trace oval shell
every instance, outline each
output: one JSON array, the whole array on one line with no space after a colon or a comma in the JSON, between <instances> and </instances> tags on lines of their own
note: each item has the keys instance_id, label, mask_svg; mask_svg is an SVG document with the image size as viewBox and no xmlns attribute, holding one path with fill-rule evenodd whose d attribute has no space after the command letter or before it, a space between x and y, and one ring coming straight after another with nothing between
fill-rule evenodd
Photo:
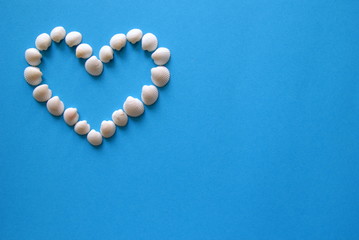
<instances>
[{"instance_id":1,"label":"oval shell","mask_svg":"<svg viewBox=\"0 0 359 240\"><path fill-rule=\"evenodd\" d=\"M34 67L30 66L26 68L25 67L24 73L24 77L28 84L35 86L41 83L42 81L42 73L38 67Z\"/></svg>"},{"instance_id":2,"label":"oval shell","mask_svg":"<svg viewBox=\"0 0 359 240\"><path fill-rule=\"evenodd\" d=\"M165 86L168 82L170 78L170 73L168 69L164 66L159 66L151 69L151 79L152 81L156 86L161 87Z\"/></svg>"},{"instance_id":3,"label":"oval shell","mask_svg":"<svg viewBox=\"0 0 359 240\"><path fill-rule=\"evenodd\" d=\"M87 138L88 142L94 146L98 146L102 144L102 137L100 133L94 130L92 130L88 133Z\"/></svg>"},{"instance_id":4,"label":"oval shell","mask_svg":"<svg viewBox=\"0 0 359 240\"><path fill-rule=\"evenodd\" d=\"M153 104L157 101L159 93L158 94L158 89L153 85L145 85L142 87L142 91L141 98L144 104L148 105L152 105Z\"/></svg>"},{"instance_id":5,"label":"oval shell","mask_svg":"<svg viewBox=\"0 0 359 240\"><path fill-rule=\"evenodd\" d=\"M75 125L74 129L76 133L80 135L84 135L88 133L90 130L90 126L87 122L86 120L82 120L82 121L77 122Z\"/></svg>"},{"instance_id":6,"label":"oval shell","mask_svg":"<svg viewBox=\"0 0 359 240\"><path fill-rule=\"evenodd\" d=\"M143 114L144 110L144 106L142 102L138 99L131 96L129 96L124 103L123 108L127 115L133 117L137 117Z\"/></svg>"},{"instance_id":7,"label":"oval shell","mask_svg":"<svg viewBox=\"0 0 359 240\"><path fill-rule=\"evenodd\" d=\"M102 136L106 138L110 138L111 137L115 134L116 130L116 126L113 121L109 121L111 120L107 121L102 121L100 131Z\"/></svg>"},{"instance_id":8,"label":"oval shell","mask_svg":"<svg viewBox=\"0 0 359 240\"><path fill-rule=\"evenodd\" d=\"M76 57L79 58L87 59L88 58L91 56L93 51L91 46L89 44L83 43L79 45L76 48Z\"/></svg>"},{"instance_id":9,"label":"oval shell","mask_svg":"<svg viewBox=\"0 0 359 240\"><path fill-rule=\"evenodd\" d=\"M99 55L100 59L102 62L106 63L110 62L113 58L113 53L114 55L113 49L109 46L106 45L104 46L100 49Z\"/></svg>"},{"instance_id":10,"label":"oval shell","mask_svg":"<svg viewBox=\"0 0 359 240\"><path fill-rule=\"evenodd\" d=\"M52 95L52 91L49 89L47 84L43 84L38 86L33 90L33 97L39 102L45 102L50 99Z\"/></svg>"},{"instance_id":11,"label":"oval shell","mask_svg":"<svg viewBox=\"0 0 359 240\"><path fill-rule=\"evenodd\" d=\"M51 38L54 42L58 43L65 38L66 34L66 30L61 26L57 26L59 27L56 27L52 30L50 34Z\"/></svg>"},{"instance_id":12,"label":"oval shell","mask_svg":"<svg viewBox=\"0 0 359 240\"><path fill-rule=\"evenodd\" d=\"M37 49L43 51L43 50L47 50L50 46L51 44L51 40L50 36L46 33L43 33L41 34L36 38L35 43Z\"/></svg>"},{"instance_id":13,"label":"oval shell","mask_svg":"<svg viewBox=\"0 0 359 240\"><path fill-rule=\"evenodd\" d=\"M155 64L160 65L164 65L169 61L170 57L170 53L169 49L163 47L159 47L151 56L151 58L154 60Z\"/></svg>"},{"instance_id":14,"label":"oval shell","mask_svg":"<svg viewBox=\"0 0 359 240\"><path fill-rule=\"evenodd\" d=\"M25 51L25 58L28 64L34 66L38 66L41 62L42 55L39 51L38 49L34 48L30 48Z\"/></svg>"},{"instance_id":15,"label":"oval shell","mask_svg":"<svg viewBox=\"0 0 359 240\"><path fill-rule=\"evenodd\" d=\"M98 76L102 73L103 69L103 63L95 56L93 56L86 60L85 64L85 68L88 73L94 76Z\"/></svg>"},{"instance_id":16,"label":"oval shell","mask_svg":"<svg viewBox=\"0 0 359 240\"><path fill-rule=\"evenodd\" d=\"M76 124L78 122L79 116L77 108L68 108L64 111L63 118L64 116L64 121L70 126L72 126Z\"/></svg>"},{"instance_id":17,"label":"oval shell","mask_svg":"<svg viewBox=\"0 0 359 240\"><path fill-rule=\"evenodd\" d=\"M64 110L64 103L60 100L58 96L54 96L48 100L46 105L48 110L51 114L55 116L61 116Z\"/></svg>"},{"instance_id":18,"label":"oval shell","mask_svg":"<svg viewBox=\"0 0 359 240\"><path fill-rule=\"evenodd\" d=\"M143 34L141 30L139 29L133 29L131 30L126 34L127 40L133 44L134 44L141 40Z\"/></svg>"},{"instance_id":19,"label":"oval shell","mask_svg":"<svg viewBox=\"0 0 359 240\"><path fill-rule=\"evenodd\" d=\"M122 34L116 34L111 38L110 42L110 46L114 49L119 51L120 50L125 46L127 41L126 36L127 35L120 33Z\"/></svg>"},{"instance_id":20,"label":"oval shell","mask_svg":"<svg viewBox=\"0 0 359 240\"><path fill-rule=\"evenodd\" d=\"M65 38L65 41L68 46L71 47L75 46L81 43L82 39L82 37L81 33L80 33L76 31L71 31L73 32L68 33Z\"/></svg>"},{"instance_id":21,"label":"oval shell","mask_svg":"<svg viewBox=\"0 0 359 240\"><path fill-rule=\"evenodd\" d=\"M142 49L150 52L154 51L157 47L158 46L158 42L157 38L154 34L150 33L146 33L142 38Z\"/></svg>"},{"instance_id":22,"label":"oval shell","mask_svg":"<svg viewBox=\"0 0 359 240\"><path fill-rule=\"evenodd\" d=\"M128 121L128 117L126 113L121 109L114 111L112 115L112 119L114 123L118 126L122 127L126 126Z\"/></svg>"}]
</instances>

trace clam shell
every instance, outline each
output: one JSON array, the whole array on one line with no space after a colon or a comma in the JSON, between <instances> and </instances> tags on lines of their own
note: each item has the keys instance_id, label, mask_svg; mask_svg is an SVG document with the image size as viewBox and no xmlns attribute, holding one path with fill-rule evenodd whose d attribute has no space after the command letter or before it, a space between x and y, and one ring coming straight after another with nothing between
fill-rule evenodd
<instances>
[{"instance_id":1,"label":"clam shell","mask_svg":"<svg viewBox=\"0 0 359 240\"><path fill-rule=\"evenodd\" d=\"M64 111L63 118L64 116L64 121L70 126L72 126L76 124L78 122L79 116L77 108L68 108Z\"/></svg>"},{"instance_id":2,"label":"clam shell","mask_svg":"<svg viewBox=\"0 0 359 240\"><path fill-rule=\"evenodd\" d=\"M30 66L26 68L25 67L24 73L24 77L28 84L35 86L41 83L42 81L42 73L38 67L34 67Z\"/></svg>"},{"instance_id":3,"label":"clam shell","mask_svg":"<svg viewBox=\"0 0 359 240\"><path fill-rule=\"evenodd\" d=\"M126 100L123 105L123 108L127 115L133 117L137 117L143 114L144 110L144 106L142 102L138 99L131 96L128 96Z\"/></svg>"},{"instance_id":4,"label":"clam shell","mask_svg":"<svg viewBox=\"0 0 359 240\"><path fill-rule=\"evenodd\" d=\"M112 119L114 123L118 126L122 127L126 126L128 121L128 117L126 113L121 109L114 111L112 115Z\"/></svg>"},{"instance_id":5,"label":"clam shell","mask_svg":"<svg viewBox=\"0 0 359 240\"><path fill-rule=\"evenodd\" d=\"M33 97L39 102L45 102L50 99L52 95L52 91L49 89L47 84L43 84L38 86L33 90Z\"/></svg>"},{"instance_id":6,"label":"clam shell","mask_svg":"<svg viewBox=\"0 0 359 240\"><path fill-rule=\"evenodd\" d=\"M66 34L66 30L61 26L57 26L59 27L56 27L52 30L50 34L51 38L54 42L58 43L65 38Z\"/></svg>"},{"instance_id":7,"label":"clam shell","mask_svg":"<svg viewBox=\"0 0 359 240\"><path fill-rule=\"evenodd\" d=\"M87 138L88 142L94 146L98 146L102 144L102 137L100 133L94 130L92 130L87 134Z\"/></svg>"},{"instance_id":8,"label":"clam shell","mask_svg":"<svg viewBox=\"0 0 359 240\"><path fill-rule=\"evenodd\" d=\"M118 50L118 51L122 49L126 44L127 41L126 36L127 35L120 33L122 34L116 34L112 37L110 41L110 45L114 50Z\"/></svg>"},{"instance_id":9,"label":"clam shell","mask_svg":"<svg viewBox=\"0 0 359 240\"><path fill-rule=\"evenodd\" d=\"M85 43L83 43L79 44L76 48L76 57L79 58L87 59L88 58L92 55L92 51L93 51L91 46L90 45Z\"/></svg>"},{"instance_id":10,"label":"clam shell","mask_svg":"<svg viewBox=\"0 0 359 240\"><path fill-rule=\"evenodd\" d=\"M116 130L116 126L113 121L109 121L111 120L107 121L102 121L100 131L102 136L106 138L110 138L111 137L115 134Z\"/></svg>"},{"instance_id":11,"label":"clam shell","mask_svg":"<svg viewBox=\"0 0 359 240\"><path fill-rule=\"evenodd\" d=\"M60 99L58 96L54 96L48 100L46 105L48 110L51 114L55 116L61 116L64 110L64 104Z\"/></svg>"},{"instance_id":12,"label":"clam shell","mask_svg":"<svg viewBox=\"0 0 359 240\"><path fill-rule=\"evenodd\" d=\"M131 30L126 34L127 40L133 44L134 44L139 41L141 40L143 34L141 30L139 29L133 29Z\"/></svg>"},{"instance_id":13,"label":"clam shell","mask_svg":"<svg viewBox=\"0 0 359 240\"><path fill-rule=\"evenodd\" d=\"M80 135L84 135L88 133L90 130L90 126L87 122L86 120L81 120L83 121L78 121L75 125L74 129L76 133Z\"/></svg>"},{"instance_id":14,"label":"clam shell","mask_svg":"<svg viewBox=\"0 0 359 240\"><path fill-rule=\"evenodd\" d=\"M157 47L158 46L158 42L157 38L154 34L150 33L146 33L142 38L142 49L150 52L154 51Z\"/></svg>"},{"instance_id":15,"label":"clam shell","mask_svg":"<svg viewBox=\"0 0 359 240\"><path fill-rule=\"evenodd\" d=\"M144 104L148 105L152 105L153 104L157 101L159 93L158 94L158 89L153 85L145 85L142 87L142 91L141 98Z\"/></svg>"},{"instance_id":16,"label":"clam shell","mask_svg":"<svg viewBox=\"0 0 359 240\"><path fill-rule=\"evenodd\" d=\"M85 64L85 68L88 73L94 76L98 76L102 73L103 69L103 63L95 56L93 56L86 60Z\"/></svg>"},{"instance_id":17,"label":"clam shell","mask_svg":"<svg viewBox=\"0 0 359 240\"><path fill-rule=\"evenodd\" d=\"M82 37L81 33L80 33L76 31L71 31L73 32L68 33L65 38L65 40L66 44L70 47L76 46L81 43L82 39Z\"/></svg>"},{"instance_id":18,"label":"clam shell","mask_svg":"<svg viewBox=\"0 0 359 240\"><path fill-rule=\"evenodd\" d=\"M154 84L159 87L161 87L165 86L168 82L170 78L170 71L164 66L159 66L151 69L151 79Z\"/></svg>"},{"instance_id":19,"label":"clam shell","mask_svg":"<svg viewBox=\"0 0 359 240\"><path fill-rule=\"evenodd\" d=\"M46 50L50 47L51 43L51 39L49 35L47 33L43 33L41 34L36 38L35 43L36 48L41 51Z\"/></svg>"},{"instance_id":20,"label":"clam shell","mask_svg":"<svg viewBox=\"0 0 359 240\"><path fill-rule=\"evenodd\" d=\"M100 59L102 62L106 63L110 62L113 58L113 53L114 55L113 49L109 46L106 45L104 46L100 49L99 55Z\"/></svg>"},{"instance_id":21,"label":"clam shell","mask_svg":"<svg viewBox=\"0 0 359 240\"><path fill-rule=\"evenodd\" d=\"M25 51L25 58L28 64L34 66L38 66L41 62L42 55L39 51L38 49L34 48L30 48Z\"/></svg>"},{"instance_id":22,"label":"clam shell","mask_svg":"<svg viewBox=\"0 0 359 240\"><path fill-rule=\"evenodd\" d=\"M169 49L163 47L159 47L151 56L151 58L154 60L155 64L160 65L164 65L169 61L170 57L170 53Z\"/></svg>"}]
</instances>

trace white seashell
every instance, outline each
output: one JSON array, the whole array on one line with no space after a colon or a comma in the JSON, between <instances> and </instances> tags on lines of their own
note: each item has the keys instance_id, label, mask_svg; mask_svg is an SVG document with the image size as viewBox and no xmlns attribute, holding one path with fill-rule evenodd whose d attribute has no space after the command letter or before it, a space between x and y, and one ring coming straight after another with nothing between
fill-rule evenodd
<instances>
[{"instance_id":1,"label":"white seashell","mask_svg":"<svg viewBox=\"0 0 359 240\"><path fill-rule=\"evenodd\" d=\"M100 133L94 130L92 130L88 133L87 138L88 142L94 146L98 146L102 144L102 137Z\"/></svg>"},{"instance_id":2,"label":"white seashell","mask_svg":"<svg viewBox=\"0 0 359 240\"><path fill-rule=\"evenodd\" d=\"M133 29L131 30L126 34L127 40L133 44L134 44L139 41L141 40L143 34L141 30L139 29Z\"/></svg>"},{"instance_id":3,"label":"white seashell","mask_svg":"<svg viewBox=\"0 0 359 240\"><path fill-rule=\"evenodd\" d=\"M116 34L111 38L110 42L110 46L114 49L119 51L120 50L125 46L127 41L126 36L127 35L120 33L122 34Z\"/></svg>"},{"instance_id":4,"label":"white seashell","mask_svg":"<svg viewBox=\"0 0 359 240\"><path fill-rule=\"evenodd\" d=\"M127 125L128 119L128 117L126 113L121 109L114 111L112 115L112 119L114 123L118 126L119 126L123 127Z\"/></svg>"},{"instance_id":5,"label":"white seashell","mask_svg":"<svg viewBox=\"0 0 359 240\"><path fill-rule=\"evenodd\" d=\"M113 53L114 55L113 49L109 46L106 45L104 46L100 49L99 56L101 61L105 63L107 63L113 59Z\"/></svg>"},{"instance_id":6,"label":"white seashell","mask_svg":"<svg viewBox=\"0 0 359 240\"><path fill-rule=\"evenodd\" d=\"M96 56L93 56L86 60L85 64L85 68L88 73L94 76L98 76L102 73L103 69L103 63L99 60L98 60Z\"/></svg>"},{"instance_id":7,"label":"white seashell","mask_svg":"<svg viewBox=\"0 0 359 240\"><path fill-rule=\"evenodd\" d=\"M51 114L55 116L61 116L64 110L64 103L60 100L58 96L54 96L48 100L46 105L48 110Z\"/></svg>"},{"instance_id":8,"label":"white seashell","mask_svg":"<svg viewBox=\"0 0 359 240\"><path fill-rule=\"evenodd\" d=\"M77 108L68 108L64 111L63 118L64 116L64 121L70 126L72 126L76 124L78 122L79 116Z\"/></svg>"},{"instance_id":9,"label":"white seashell","mask_svg":"<svg viewBox=\"0 0 359 240\"><path fill-rule=\"evenodd\" d=\"M142 49L150 52L154 51L157 47L158 46L158 42L157 38L154 34L150 33L146 33L142 38Z\"/></svg>"},{"instance_id":10,"label":"white seashell","mask_svg":"<svg viewBox=\"0 0 359 240\"><path fill-rule=\"evenodd\" d=\"M34 48L30 48L25 51L25 58L28 64L34 66L38 66L41 62L42 55L39 51L38 49Z\"/></svg>"},{"instance_id":11,"label":"white seashell","mask_svg":"<svg viewBox=\"0 0 359 240\"><path fill-rule=\"evenodd\" d=\"M39 102L45 102L50 99L52 95L52 91L49 89L47 84L43 84L38 86L33 90L33 97Z\"/></svg>"},{"instance_id":12,"label":"white seashell","mask_svg":"<svg viewBox=\"0 0 359 240\"><path fill-rule=\"evenodd\" d=\"M37 49L42 51L43 50L47 50L51 45L51 40L50 36L46 33L43 33L41 34L36 38L35 43Z\"/></svg>"},{"instance_id":13,"label":"white seashell","mask_svg":"<svg viewBox=\"0 0 359 240\"><path fill-rule=\"evenodd\" d=\"M79 58L87 59L88 58L92 55L92 48L89 44L83 43L79 45L76 48L76 57Z\"/></svg>"},{"instance_id":14,"label":"white seashell","mask_svg":"<svg viewBox=\"0 0 359 240\"><path fill-rule=\"evenodd\" d=\"M144 104L148 105L152 105L153 104L157 101L159 93L158 94L158 89L153 85L145 85L142 87L142 91L141 98Z\"/></svg>"},{"instance_id":15,"label":"white seashell","mask_svg":"<svg viewBox=\"0 0 359 240\"><path fill-rule=\"evenodd\" d=\"M129 96L124 103L123 108L127 115L133 117L137 117L143 114L144 110L144 106L142 102L138 99L131 96Z\"/></svg>"},{"instance_id":16,"label":"white seashell","mask_svg":"<svg viewBox=\"0 0 359 240\"><path fill-rule=\"evenodd\" d=\"M168 69L166 67L162 66L158 66L151 69L151 77L152 81L156 86L161 87L165 86L168 82L170 78L170 73Z\"/></svg>"},{"instance_id":17,"label":"white seashell","mask_svg":"<svg viewBox=\"0 0 359 240\"><path fill-rule=\"evenodd\" d=\"M65 38L65 41L68 46L71 47L75 46L81 43L82 39L82 37L81 33L80 33L76 31L71 31L73 32L68 33Z\"/></svg>"},{"instance_id":18,"label":"white seashell","mask_svg":"<svg viewBox=\"0 0 359 240\"><path fill-rule=\"evenodd\" d=\"M25 67L24 73L24 77L28 84L35 86L41 83L42 81L42 73L38 67L34 67L30 66L26 68Z\"/></svg>"},{"instance_id":19,"label":"white seashell","mask_svg":"<svg viewBox=\"0 0 359 240\"><path fill-rule=\"evenodd\" d=\"M86 120L82 120L82 121L77 122L75 125L74 129L76 133L80 135L84 135L88 133L90 130L90 126L87 122Z\"/></svg>"},{"instance_id":20,"label":"white seashell","mask_svg":"<svg viewBox=\"0 0 359 240\"><path fill-rule=\"evenodd\" d=\"M155 64L160 65L164 65L169 61L170 57L170 53L169 49L163 47L159 47L151 56L151 58L154 60Z\"/></svg>"},{"instance_id":21,"label":"white seashell","mask_svg":"<svg viewBox=\"0 0 359 240\"><path fill-rule=\"evenodd\" d=\"M66 34L66 30L61 26L57 26L59 27L56 27L52 30L50 34L51 38L53 41L58 43L65 38Z\"/></svg>"},{"instance_id":22,"label":"white seashell","mask_svg":"<svg viewBox=\"0 0 359 240\"><path fill-rule=\"evenodd\" d=\"M106 138L110 138L111 137L115 134L116 130L116 126L113 121L109 120L110 121L102 121L100 131L102 136Z\"/></svg>"}]
</instances>

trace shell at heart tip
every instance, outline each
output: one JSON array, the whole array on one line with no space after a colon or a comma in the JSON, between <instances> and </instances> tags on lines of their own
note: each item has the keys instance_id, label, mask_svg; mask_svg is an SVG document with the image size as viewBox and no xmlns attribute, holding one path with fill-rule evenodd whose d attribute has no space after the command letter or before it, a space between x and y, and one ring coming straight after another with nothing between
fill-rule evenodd
<instances>
[{"instance_id":1,"label":"shell at heart tip","mask_svg":"<svg viewBox=\"0 0 359 240\"><path fill-rule=\"evenodd\" d=\"M88 73L94 76L98 76L102 73L103 69L103 65L102 61L101 61L95 56L93 56L86 60L85 64L85 68Z\"/></svg>"}]
</instances>

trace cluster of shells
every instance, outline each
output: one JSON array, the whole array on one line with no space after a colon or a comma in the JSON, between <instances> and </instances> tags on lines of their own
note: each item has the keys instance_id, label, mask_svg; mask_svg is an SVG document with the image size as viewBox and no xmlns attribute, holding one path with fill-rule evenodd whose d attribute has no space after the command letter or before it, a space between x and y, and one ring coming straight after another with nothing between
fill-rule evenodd
<instances>
[{"instance_id":1,"label":"cluster of shells","mask_svg":"<svg viewBox=\"0 0 359 240\"><path fill-rule=\"evenodd\" d=\"M162 87L166 85L170 78L170 72L164 65L170 60L170 53L169 49L162 47L158 48L158 41L156 36L150 32L145 34L139 29L132 29L126 35L121 33L114 35L110 40L109 44L102 47L99 52L99 59L93 55L92 47L88 44L82 42L82 34L76 31L67 33L63 26L58 26L53 29L50 34L42 33L36 38L35 43L36 48L30 48L25 51L25 59L30 66L26 67L24 71L24 77L27 83L36 87L33 91L33 97L39 102L46 102L47 109L52 115L57 116L63 115L64 120L69 126L73 126L76 133L80 135L87 135L88 142L95 146L101 145L103 138L110 138L116 133L116 126L123 127L127 125L128 121L128 116L133 117L140 117L145 111L144 105L152 105L157 101L159 93L157 87ZM151 79L154 85L145 85L142 87L141 100L132 96L128 96L123 105L123 109L115 110L112 114L112 120L103 120L99 132L91 128L90 124L85 120L81 120L77 108L69 107L65 109L65 105L58 96L53 96L52 91L47 84L42 84L42 73L38 65L41 63L42 57L41 51L45 51L51 46L52 41L59 43L64 39L68 47L76 47L76 57L86 59L85 66L86 71L91 75L98 76L103 72L103 63L108 63L113 59L114 51L119 51L126 46L127 41L134 45L141 40L143 50L153 52L151 56L154 62L158 66L151 69Z\"/></svg>"}]
</instances>

